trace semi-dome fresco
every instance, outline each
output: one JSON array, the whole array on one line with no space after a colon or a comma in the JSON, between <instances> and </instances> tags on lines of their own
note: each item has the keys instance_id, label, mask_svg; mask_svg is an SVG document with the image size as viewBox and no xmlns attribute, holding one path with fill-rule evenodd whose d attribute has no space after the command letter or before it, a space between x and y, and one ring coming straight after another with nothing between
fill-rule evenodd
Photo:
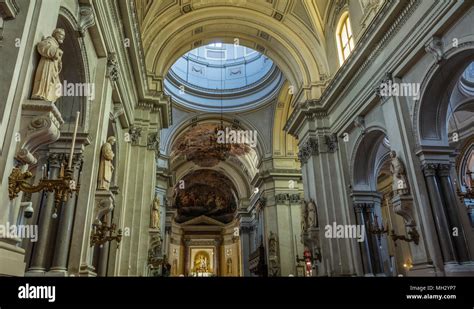
<instances>
[{"instance_id":1,"label":"semi-dome fresco","mask_svg":"<svg viewBox=\"0 0 474 309\"><path fill-rule=\"evenodd\" d=\"M229 178L223 174L213 170L205 169L201 169L193 172L185 176L177 185L175 189L174 204L177 210L176 222L181 223L202 215L215 219L224 223L230 222L234 217L234 213L237 207L236 198L237 197L235 187ZM180 183L186 184L184 189L180 189Z\"/></svg>"},{"instance_id":2,"label":"semi-dome fresco","mask_svg":"<svg viewBox=\"0 0 474 309\"><path fill-rule=\"evenodd\" d=\"M232 44L215 43L197 48L183 55L171 67L164 82L165 90L172 98L174 102L189 108L207 111L218 111L221 107L225 110L247 110L266 103L273 99L284 81L284 76L270 58L248 47Z\"/></svg>"}]
</instances>

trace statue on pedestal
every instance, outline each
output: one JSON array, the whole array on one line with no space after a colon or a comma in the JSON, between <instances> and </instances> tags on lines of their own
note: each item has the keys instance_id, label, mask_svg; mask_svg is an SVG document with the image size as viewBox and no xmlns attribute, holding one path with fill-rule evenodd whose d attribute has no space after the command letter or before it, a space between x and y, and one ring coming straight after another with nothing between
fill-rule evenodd
<instances>
[{"instance_id":1,"label":"statue on pedestal","mask_svg":"<svg viewBox=\"0 0 474 309\"><path fill-rule=\"evenodd\" d=\"M303 198L301 201L301 232L304 234L306 232L307 228L307 221L308 217L307 210L307 203Z\"/></svg>"},{"instance_id":2,"label":"statue on pedestal","mask_svg":"<svg viewBox=\"0 0 474 309\"><path fill-rule=\"evenodd\" d=\"M309 203L307 205L307 210L308 224L308 228L313 228L318 227L318 221L317 210L315 202L313 199L310 199Z\"/></svg>"},{"instance_id":3,"label":"statue on pedestal","mask_svg":"<svg viewBox=\"0 0 474 309\"><path fill-rule=\"evenodd\" d=\"M61 50L59 45L63 43L65 38L65 33L64 29L58 28L53 31L52 36L45 38L37 44L37 50L41 57L36 72L33 86L32 99L37 99L52 102L56 102L58 98L62 96L62 88L59 76L62 69L62 61L63 51Z\"/></svg>"},{"instance_id":4,"label":"statue on pedestal","mask_svg":"<svg viewBox=\"0 0 474 309\"><path fill-rule=\"evenodd\" d=\"M151 212L151 220L150 227L154 229L160 229L160 201L158 197L155 197L153 201L153 204Z\"/></svg>"},{"instance_id":5,"label":"statue on pedestal","mask_svg":"<svg viewBox=\"0 0 474 309\"><path fill-rule=\"evenodd\" d=\"M116 140L114 136L110 136L107 140L107 142L102 146L99 170L98 181L98 190L109 190L114 168L113 163L114 153L112 147L115 144Z\"/></svg>"},{"instance_id":6,"label":"statue on pedestal","mask_svg":"<svg viewBox=\"0 0 474 309\"><path fill-rule=\"evenodd\" d=\"M390 154L391 161L390 166L390 170L392 174L393 180L392 185L393 195L406 195L409 193L408 186L405 169L403 162L398 158L395 151L391 151Z\"/></svg>"}]
</instances>

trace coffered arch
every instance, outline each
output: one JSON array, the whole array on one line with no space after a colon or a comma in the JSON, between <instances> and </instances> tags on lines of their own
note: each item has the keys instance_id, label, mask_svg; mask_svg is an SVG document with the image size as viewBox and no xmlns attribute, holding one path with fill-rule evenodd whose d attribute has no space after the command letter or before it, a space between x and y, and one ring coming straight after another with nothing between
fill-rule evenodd
<instances>
[{"instance_id":1,"label":"coffered arch","mask_svg":"<svg viewBox=\"0 0 474 309\"><path fill-rule=\"evenodd\" d=\"M263 2L243 1L228 2L214 1L194 1L186 10L177 5L170 5L164 9L159 3L150 5L146 13L141 12L141 29L146 58L147 72L151 89L162 90L162 81L169 68L180 56L196 47L218 40L224 43L235 43L234 39L239 38L239 44L249 47L265 54L273 60L283 72L291 84L295 86L297 90L304 89L303 96L299 100L309 97L317 97L321 93L316 84L320 79L320 74L327 74L328 68L325 53L318 32L314 30L314 21L305 23L300 5L293 2L281 13ZM293 13L297 9L293 7L298 7L299 16ZM166 11L166 18L162 18L162 13ZM312 16L311 12L307 12L306 16Z\"/></svg>"}]
</instances>

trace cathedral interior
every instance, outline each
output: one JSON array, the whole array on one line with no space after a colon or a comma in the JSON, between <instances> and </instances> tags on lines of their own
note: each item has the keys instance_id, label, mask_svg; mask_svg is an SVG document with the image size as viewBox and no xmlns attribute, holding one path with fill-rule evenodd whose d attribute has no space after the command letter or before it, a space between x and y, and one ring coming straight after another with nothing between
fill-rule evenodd
<instances>
[{"instance_id":1,"label":"cathedral interior","mask_svg":"<svg viewBox=\"0 0 474 309\"><path fill-rule=\"evenodd\" d=\"M0 0L0 276L19 277L422 277L474 276L474 2L470 0L75 0Z\"/></svg>"}]
</instances>

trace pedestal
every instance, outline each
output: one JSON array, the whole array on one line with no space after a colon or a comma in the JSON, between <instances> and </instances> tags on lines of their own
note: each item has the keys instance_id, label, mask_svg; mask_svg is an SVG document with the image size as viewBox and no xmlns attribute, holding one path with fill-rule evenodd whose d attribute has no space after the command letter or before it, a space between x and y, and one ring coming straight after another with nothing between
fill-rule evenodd
<instances>
[{"instance_id":1,"label":"pedestal","mask_svg":"<svg viewBox=\"0 0 474 309\"><path fill-rule=\"evenodd\" d=\"M59 139L60 135L60 127L64 122L60 113L54 103L43 101L29 100L22 105L22 122L20 132L21 146L16 154L16 158L24 164L36 164L37 160L33 155L39 147L53 143Z\"/></svg>"},{"instance_id":2,"label":"pedestal","mask_svg":"<svg viewBox=\"0 0 474 309\"><path fill-rule=\"evenodd\" d=\"M5 239L0 239L0 276L23 276L25 272L25 267L24 256L25 254L24 249L16 246L15 240Z\"/></svg>"}]
</instances>

